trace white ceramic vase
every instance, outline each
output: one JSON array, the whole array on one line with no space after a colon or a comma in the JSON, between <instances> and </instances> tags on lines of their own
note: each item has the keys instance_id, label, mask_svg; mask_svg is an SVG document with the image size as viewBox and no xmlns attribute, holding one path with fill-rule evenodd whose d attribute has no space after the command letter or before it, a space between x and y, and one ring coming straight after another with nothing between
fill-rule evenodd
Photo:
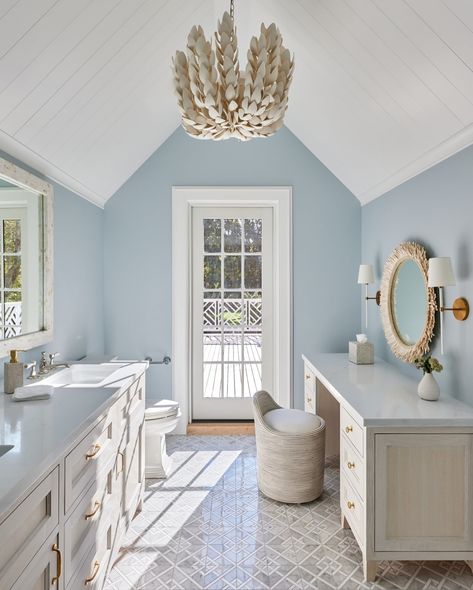
<instances>
[{"instance_id":1,"label":"white ceramic vase","mask_svg":"<svg viewBox=\"0 0 473 590\"><path fill-rule=\"evenodd\" d=\"M432 373L425 373L422 378L418 385L418 394L420 398L429 401L438 401L440 394L440 390L439 386Z\"/></svg>"}]
</instances>

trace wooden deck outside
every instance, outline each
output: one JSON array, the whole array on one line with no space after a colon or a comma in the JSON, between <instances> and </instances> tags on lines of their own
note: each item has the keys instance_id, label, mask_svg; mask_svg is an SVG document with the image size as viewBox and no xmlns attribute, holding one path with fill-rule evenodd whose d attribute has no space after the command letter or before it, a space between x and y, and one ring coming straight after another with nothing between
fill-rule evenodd
<instances>
[{"instance_id":1,"label":"wooden deck outside","mask_svg":"<svg viewBox=\"0 0 473 590\"><path fill-rule=\"evenodd\" d=\"M261 370L262 366L261 351L261 333L245 334L245 341L243 345L241 334L228 333L224 334L222 343L222 335L217 333L205 333L204 338L204 397L231 398L250 397L261 388L262 379ZM223 356L223 371L222 368L222 354ZM222 389L222 377L223 379L223 392Z\"/></svg>"}]
</instances>

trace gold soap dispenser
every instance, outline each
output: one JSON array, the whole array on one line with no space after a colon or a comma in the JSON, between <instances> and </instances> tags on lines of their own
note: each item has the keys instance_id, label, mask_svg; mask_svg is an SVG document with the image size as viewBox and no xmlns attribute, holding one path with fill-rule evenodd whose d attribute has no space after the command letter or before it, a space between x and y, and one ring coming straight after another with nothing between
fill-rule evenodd
<instances>
[{"instance_id":1,"label":"gold soap dispenser","mask_svg":"<svg viewBox=\"0 0 473 590\"><path fill-rule=\"evenodd\" d=\"M4 392L8 394L13 394L16 388L23 386L24 380L24 370L23 363L19 361L18 353L23 351L14 349L10 351L10 361L5 363L4 364Z\"/></svg>"}]
</instances>

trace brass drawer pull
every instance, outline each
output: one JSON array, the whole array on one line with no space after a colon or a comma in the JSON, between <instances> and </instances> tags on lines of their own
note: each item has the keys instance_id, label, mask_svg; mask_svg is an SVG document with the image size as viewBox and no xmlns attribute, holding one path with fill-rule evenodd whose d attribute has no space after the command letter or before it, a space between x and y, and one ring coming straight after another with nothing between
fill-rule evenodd
<instances>
[{"instance_id":1,"label":"brass drawer pull","mask_svg":"<svg viewBox=\"0 0 473 590\"><path fill-rule=\"evenodd\" d=\"M89 460L93 458L97 455L101 448L101 445L99 444L95 444L94 447L93 451L86 454L85 457L86 460Z\"/></svg>"},{"instance_id":2,"label":"brass drawer pull","mask_svg":"<svg viewBox=\"0 0 473 590\"><path fill-rule=\"evenodd\" d=\"M348 469L353 470L351 469L355 469L355 463L348 461L347 465Z\"/></svg>"},{"instance_id":3,"label":"brass drawer pull","mask_svg":"<svg viewBox=\"0 0 473 590\"><path fill-rule=\"evenodd\" d=\"M121 474L122 473L124 469L125 459L124 454L122 451L118 451L118 455L120 458L120 467L119 471L117 468L117 472L116 474L117 476Z\"/></svg>"},{"instance_id":4,"label":"brass drawer pull","mask_svg":"<svg viewBox=\"0 0 473 590\"><path fill-rule=\"evenodd\" d=\"M311 397L307 397L307 403L311 404L310 403L312 402L312 398Z\"/></svg>"},{"instance_id":5,"label":"brass drawer pull","mask_svg":"<svg viewBox=\"0 0 473 590\"><path fill-rule=\"evenodd\" d=\"M85 579L84 584L84 585L88 585L93 582L97 575L98 575L100 568L100 562L96 561L95 562L93 568L93 570L91 576Z\"/></svg>"},{"instance_id":6,"label":"brass drawer pull","mask_svg":"<svg viewBox=\"0 0 473 590\"><path fill-rule=\"evenodd\" d=\"M351 426L346 426L345 429L345 431L347 434L353 432L353 427Z\"/></svg>"},{"instance_id":7,"label":"brass drawer pull","mask_svg":"<svg viewBox=\"0 0 473 590\"><path fill-rule=\"evenodd\" d=\"M95 501L93 511L84 515L85 520L88 520L93 518L101 508L101 502L97 501Z\"/></svg>"},{"instance_id":8,"label":"brass drawer pull","mask_svg":"<svg viewBox=\"0 0 473 590\"><path fill-rule=\"evenodd\" d=\"M52 545L52 551L56 553L57 563L57 569L56 576L52 578L51 584L53 585L57 585L62 574L62 556L57 544L56 543Z\"/></svg>"},{"instance_id":9,"label":"brass drawer pull","mask_svg":"<svg viewBox=\"0 0 473 590\"><path fill-rule=\"evenodd\" d=\"M354 502L348 501L347 504L348 509L350 509L350 510L355 508L355 506Z\"/></svg>"},{"instance_id":10,"label":"brass drawer pull","mask_svg":"<svg viewBox=\"0 0 473 590\"><path fill-rule=\"evenodd\" d=\"M312 377L311 376L310 374L306 374L305 376L306 380L308 380Z\"/></svg>"}]
</instances>

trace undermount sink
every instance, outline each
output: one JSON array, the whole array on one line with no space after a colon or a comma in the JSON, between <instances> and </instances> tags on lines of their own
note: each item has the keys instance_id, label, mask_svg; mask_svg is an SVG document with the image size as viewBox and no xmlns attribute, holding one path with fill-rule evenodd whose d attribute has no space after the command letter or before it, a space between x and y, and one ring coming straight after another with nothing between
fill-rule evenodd
<instances>
[{"instance_id":1,"label":"undermount sink","mask_svg":"<svg viewBox=\"0 0 473 590\"><path fill-rule=\"evenodd\" d=\"M9 451L14 448L14 445L0 445L0 457L7 453Z\"/></svg>"},{"instance_id":2,"label":"undermount sink","mask_svg":"<svg viewBox=\"0 0 473 590\"><path fill-rule=\"evenodd\" d=\"M116 364L76 364L58 371L42 380L41 383L48 384L55 387L76 386L86 387L87 386L97 386L101 384L123 365Z\"/></svg>"}]
</instances>

